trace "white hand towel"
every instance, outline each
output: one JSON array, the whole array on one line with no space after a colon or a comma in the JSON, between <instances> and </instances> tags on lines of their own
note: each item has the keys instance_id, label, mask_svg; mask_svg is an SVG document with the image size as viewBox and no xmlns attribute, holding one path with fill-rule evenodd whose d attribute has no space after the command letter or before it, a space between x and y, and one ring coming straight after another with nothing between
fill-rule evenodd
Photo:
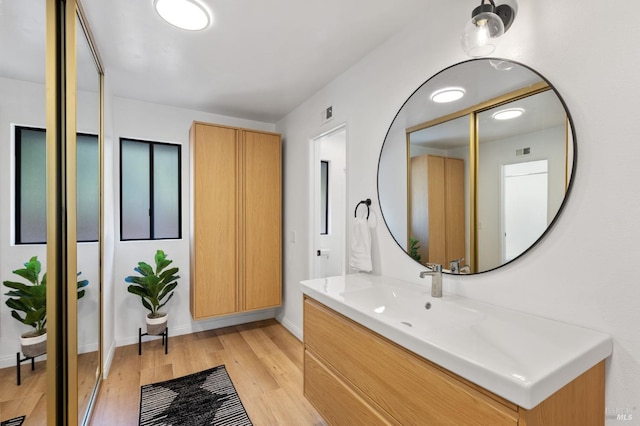
<instances>
[{"instance_id":1,"label":"white hand towel","mask_svg":"<svg viewBox=\"0 0 640 426\"><path fill-rule=\"evenodd\" d=\"M353 229L351 239L351 244L350 265L354 270L366 272L372 272L371 249L371 235L368 220L363 218L355 217L353 224Z\"/></svg>"}]
</instances>

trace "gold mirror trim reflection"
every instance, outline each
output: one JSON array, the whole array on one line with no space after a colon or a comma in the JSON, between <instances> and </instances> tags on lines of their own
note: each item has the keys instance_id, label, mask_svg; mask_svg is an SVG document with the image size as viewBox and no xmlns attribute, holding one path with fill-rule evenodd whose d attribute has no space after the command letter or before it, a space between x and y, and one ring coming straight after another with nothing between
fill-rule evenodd
<instances>
[{"instance_id":1,"label":"gold mirror trim reflection","mask_svg":"<svg viewBox=\"0 0 640 426\"><path fill-rule=\"evenodd\" d=\"M66 294L67 318L66 322L67 366L66 384L67 392L66 424L70 426L78 426L78 358L77 307L77 217L77 161L76 157L77 133L77 120L76 116L77 106L77 63L76 59L77 45L76 27L77 9L75 0L66 0L65 38L66 68L65 78L66 84L66 136L65 153L66 157L65 172L66 180L65 184L66 214L67 225L66 234L66 259L60 259L66 262Z\"/></svg>"},{"instance_id":2,"label":"gold mirror trim reflection","mask_svg":"<svg viewBox=\"0 0 640 426\"><path fill-rule=\"evenodd\" d=\"M426 122L415 125L406 129L407 177L408 188L411 188L411 146L410 137L412 133L469 115L469 131L470 137L469 141L470 165L469 177L470 191L470 233L469 237L470 255L468 262L471 273L476 273L478 265L478 243L477 230L478 193L479 147L479 120L478 115L482 112L511 102L551 90L549 85L545 80L531 85L518 89L469 107ZM568 188L570 178L569 173L570 168L569 147L568 143L569 139L570 125L568 118L566 124L566 146L565 187ZM411 237L411 209L408 207L407 235ZM408 191L408 205L411 205L411 191ZM407 242L410 246L410 237Z\"/></svg>"},{"instance_id":3,"label":"gold mirror trim reflection","mask_svg":"<svg viewBox=\"0 0 640 426\"><path fill-rule=\"evenodd\" d=\"M58 352L60 336L58 332L59 328L59 307L57 289L58 263L58 251L56 245L52 243L58 241L58 228L55 220L57 211L57 197L51 195L57 194L57 178L56 173L58 168L56 155L58 136L59 110L64 111L64 101L58 92L59 73L58 25L59 8L63 4L58 0L46 0L46 133L47 195L47 242L47 268L48 274L47 297L47 334L47 424L56 425L58 421L58 408L64 401L59 401L62 397L59 391L61 374L57 366L63 359L62 354Z\"/></svg>"},{"instance_id":4,"label":"gold mirror trim reflection","mask_svg":"<svg viewBox=\"0 0 640 426\"><path fill-rule=\"evenodd\" d=\"M47 424L78 425L78 385L77 272L76 167L66 167L67 163L76 165L76 113L77 109L76 18L80 22L93 56L99 76L99 183L99 281L98 286L99 321L98 366L96 373L96 384L82 424L88 423L89 414L102 377L102 303L103 207L104 105L104 90L103 67L81 6L76 0L46 0L46 110L47 178L47 324ZM66 283L66 287L58 281L60 276Z\"/></svg>"}]
</instances>

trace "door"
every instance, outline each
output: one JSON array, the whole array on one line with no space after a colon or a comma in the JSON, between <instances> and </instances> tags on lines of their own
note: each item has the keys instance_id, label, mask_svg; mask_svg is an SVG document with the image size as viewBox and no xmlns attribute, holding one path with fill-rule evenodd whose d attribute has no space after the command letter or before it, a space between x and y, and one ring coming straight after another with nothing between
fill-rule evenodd
<instances>
[{"instance_id":1,"label":"door","mask_svg":"<svg viewBox=\"0 0 640 426\"><path fill-rule=\"evenodd\" d=\"M346 256L346 220L347 216L346 195L346 128L342 126L313 140L314 197L312 197L313 236L311 240L313 244L313 278L341 275L345 274Z\"/></svg>"},{"instance_id":2,"label":"door","mask_svg":"<svg viewBox=\"0 0 640 426\"><path fill-rule=\"evenodd\" d=\"M503 262L508 262L524 252L543 234L547 227L548 173L548 160L540 160L513 164L503 165Z\"/></svg>"}]
</instances>

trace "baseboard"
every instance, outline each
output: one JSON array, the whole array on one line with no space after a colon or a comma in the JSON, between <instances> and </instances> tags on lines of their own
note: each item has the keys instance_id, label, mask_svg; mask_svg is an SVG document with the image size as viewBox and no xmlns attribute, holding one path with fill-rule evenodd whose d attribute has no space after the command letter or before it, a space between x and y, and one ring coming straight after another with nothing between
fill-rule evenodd
<instances>
[{"instance_id":1,"label":"baseboard","mask_svg":"<svg viewBox=\"0 0 640 426\"><path fill-rule=\"evenodd\" d=\"M112 343L108 350L103 358L104 362L103 367L103 379L106 379L110 370L111 365L113 361L114 356L116 347L116 345L115 341L112 341Z\"/></svg>"},{"instance_id":2,"label":"baseboard","mask_svg":"<svg viewBox=\"0 0 640 426\"><path fill-rule=\"evenodd\" d=\"M16 367L16 358L15 354L12 356L4 357L0 359L0 368ZM35 360L36 363L47 360L46 354L44 354L44 355L36 357ZM23 356L21 352L20 356L22 360Z\"/></svg>"},{"instance_id":3,"label":"baseboard","mask_svg":"<svg viewBox=\"0 0 640 426\"><path fill-rule=\"evenodd\" d=\"M290 321L285 317L281 317L283 318L278 318L279 322L288 330L299 340L302 342L303 340L303 331L292 322Z\"/></svg>"},{"instance_id":4,"label":"baseboard","mask_svg":"<svg viewBox=\"0 0 640 426\"><path fill-rule=\"evenodd\" d=\"M220 328L248 323L262 320L275 318L276 309L269 309L267 310L233 315L205 320L191 322L190 324L180 325L175 327L171 327L171 319L169 319L169 336L175 336L210 330ZM124 346L138 343L138 335L116 339L116 347ZM159 339L159 336L149 337L145 336L145 341L152 339Z\"/></svg>"}]
</instances>

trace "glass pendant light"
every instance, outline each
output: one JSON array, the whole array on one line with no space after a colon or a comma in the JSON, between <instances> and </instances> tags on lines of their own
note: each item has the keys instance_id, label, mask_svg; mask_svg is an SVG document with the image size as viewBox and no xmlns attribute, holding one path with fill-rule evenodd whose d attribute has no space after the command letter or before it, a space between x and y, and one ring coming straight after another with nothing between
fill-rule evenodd
<instances>
[{"instance_id":1,"label":"glass pendant light","mask_svg":"<svg viewBox=\"0 0 640 426\"><path fill-rule=\"evenodd\" d=\"M477 7L473 10L471 20L466 24L461 41L462 47L469 57L480 57L490 55L495 50L498 40L508 29L513 21L515 14L515 9L506 4L496 6L493 0L487 0L490 2L485 4L486 0L482 0L481 5Z\"/></svg>"}]
</instances>

